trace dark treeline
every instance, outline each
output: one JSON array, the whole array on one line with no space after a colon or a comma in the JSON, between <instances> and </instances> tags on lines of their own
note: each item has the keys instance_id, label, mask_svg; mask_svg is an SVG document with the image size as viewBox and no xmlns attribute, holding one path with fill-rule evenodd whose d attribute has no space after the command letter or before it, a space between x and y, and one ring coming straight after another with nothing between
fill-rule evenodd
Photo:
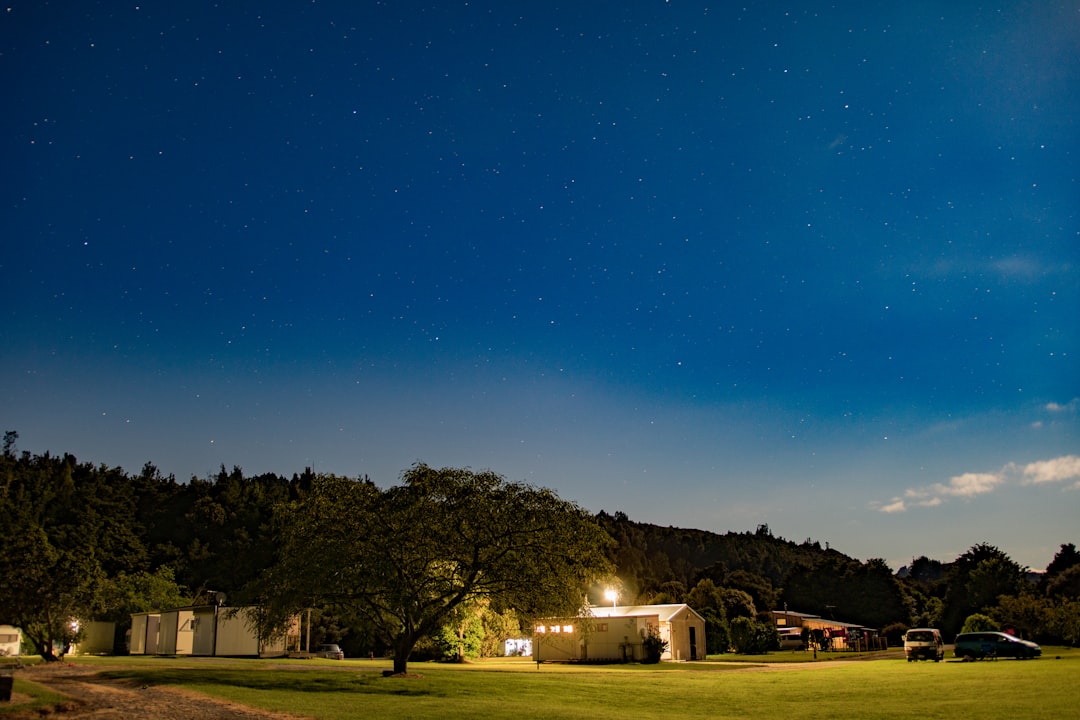
<instances>
[{"instance_id":1,"label":"dark treeline","mask_svg":"<svg viewBox=\"0 0 1080 720\"><path fill-rule=\"evenodd\" d=\"M766 524L751 532L722 534L633 522L624 513L600 513L597 518L617 542L614 560L625 596L641 603L690 601L695 608L709 609L708 597L715 597L716 613L731 619L785 608L882 630L895 642L908 627L938 627L951 639L972 615L985 615L989 623L1046 643L1080 645L1080 555L1072 543L1064 544L1044 572L1032 572L992 545L980 543L949 563L922 557L895 572L881 558L862 562L811 540L797 543L774 536Z\"/></svg>"},{"instance_id":2,"label":"dark treeline","mask_svg":"<svg viewBox=\"0 0 1080 720\"><path fill-rule=\"evenodd\" d=\"M48 656L52 654L52 641L70 640L67 625L72 617L111 620L126 627L130 613L211 601L211 593L240 594L273 562L275 548L269 531L275 505L296 497L314 480L310 471L288 479L271 474L248 477L238 468L220 471L215 477L181 483L148 464L137 474L81 462L71 455L15 453L15 433L7 433L0 462L0 514L4 528L0 535L0 576L6 579L0 591L0 622L15 624Z\"/></svg>"},{"instance_id":3,"label":"dark treeline","mask_svg":"<svg viewBox=\"0 0 1080 720\"><path fill-rule=\"evenodd\" d=\"M74 617L114 620L123 628L133 612L212 601L212 593L225 593L230 604L258 601L249 590L275 561L277 549L271 528L275 509L306 495L316 478L310 470L288 477L270 474L246 477L240 468L222 469L213 477L180 482L148 463L138 474L83 462L69 455L17 453L14 433L6 434L0 465L0 515L3 519L0 553L0 621L21 626L33 642L51 652L51 640L64 640L63 627ZM908 626L936 626L951 638L974 613L1042 642L1080 645L1080 552L1066 543L1036 581L1000 549L981 543L949 563L920 557L896 573L881 560L859 561L816 542L795 543L775 536L766 525L753 532L719 534L633 522L622 513L600 513L595 520L617 541L611 553L624 603L688 602L707 616L719 643L738 618L758 619L763 612L784 607L880 629L895 637ZM324 615L317 630L336 640L349 633L340 619ZM364 642L353 640L354 652Z\"/></svg>"}]
</instances>

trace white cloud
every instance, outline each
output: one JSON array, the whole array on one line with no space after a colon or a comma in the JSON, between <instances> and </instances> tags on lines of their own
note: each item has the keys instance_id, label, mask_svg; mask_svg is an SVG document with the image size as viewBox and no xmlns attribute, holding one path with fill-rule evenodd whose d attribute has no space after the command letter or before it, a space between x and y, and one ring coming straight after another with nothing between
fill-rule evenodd
<instances>
[{"instance_id":1,"label":"white cloud","mask_svg":"<svg viewBox=\"0 0 1080 720\"><path fill-rule=\"evenodd\" d=\"M905 491L904 495L913 505L921 507L934 507L942 503L941 496L934 494L939 491L936 489L944 486L938 485L927 488L910 488Z\"/></svg>"},{"instance_id":2,"label":"white cloud","mask_svg":"<svg viewBox=\"0 0 1080 720\"><path fill-rule=\"evenodd\" d=\"M944 496L971 497L991 492L1004 481L1003 473L966 473L952 478L948 484L935 484L933 488L934 494L939 497Z\"/></svg>"},{"instance_id":3,"label":"white cloud","mask_svg":"<svg viewBox=\"0 0 1080 720\"><path fill-rule=\"evenodd\" d=\"M1001 486L1012 483L1031 485L1054 483L1070 483L1069 488L1080 490L1080 455L1067 455L1056 458L1034 462L1024 465L1009 463L996 472L986 473L965 473L950 478L948 482L906 489L902 497L897 497L887 503L872 503L871 507L883 513L906 512L910 506L935 507L942 505L950 498L961 498L970 499L993 492Z\"/></svg>"},{"instance_id":4,"label":"white cloud","mask_svg":"<svg viewBox=\"0 0 1080 720\"><path fill-rule=\"evenodd\" d=\"M1015 255L991 262L990 266L1003 277L1010 279L1016 279L1026 281L1034 281L1047 272L1048 268L1044 267L1038 260L1034 258Z\"/></svg>"},{"instance_id":5,"label":"white cloud","mask_svg":"<svg viewBox=\"0 0 1080 720\"><path fill-rule=\"evenodd\" d=\"M1049 460L1034 462L1023 467L1022 472L1025 484L1034 484L1068 482L1080 483L1080 456L1068 455Z\"/></svg>"},{"instance_id":6,"label":"white cloud","mask_svg":"<svg viewBox=\"0 0 1080 720\"><path fill-rule=\"evenodd\" d=\"M1044 408L1047 412L1054 413L1065 413L1076 412L1080 404L1080 398L1074 398L1067 403L1063 404L1055 402L1050 402L1045 405Z\"/></svg>"}]
</instances>

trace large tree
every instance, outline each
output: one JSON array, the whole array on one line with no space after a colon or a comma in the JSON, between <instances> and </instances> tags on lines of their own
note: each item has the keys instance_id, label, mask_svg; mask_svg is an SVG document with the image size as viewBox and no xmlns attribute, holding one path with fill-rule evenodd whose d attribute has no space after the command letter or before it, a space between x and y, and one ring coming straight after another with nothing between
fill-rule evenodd
<instances>
[{"instance_id":1,"label":"large tree","mask_svg":"<svg viewBox=\"0 0 1080 720\"><path fill-rule=\"evenodd\" d=\"M119 529L114 538L102 538L99 533L107 524L101 511L107 504L95 502L96 494L88 491L105 472L78 465L73 457L31 456L27 454L17 459L5 439L5 451L0 461L0 515L6 524L0 539L0 618L20 627L45 659L55 661L63 654L65 646L76 638L76 621L88 619L103 609L101 589L106 576L101 559L109 554L124 555L131 534Z\"/></svg>"},{"instance_id":2,"label":"large tree","mask_svg":"<svg viewBox=\"0 0 1080 720\"><path fill-rule=\"evenodd\" d=\"M864 563L836 554L823 556L820 561L810 566L796 566L784 582L783 601L793 608L822 615L829 618L858 623L871 627L882 628L894 622L908 622L909 618L900 586L883 559L872 559Z\"/></svg>"},{"instance_id":3,"label":"large tree","mask_svg":"<svg viewBox=\"0 0 1080 720\"><path fill-rule=\"evenodd\" d=\"M102 606L99 590L105 577L92 550L82 551L55 545L43 529L20 522L15 527L0 558L0 574L6 579L0 597L0 612L6 621L20 627L46 661L55 661L64 655L66 646L78 638L77 619L93 616Z\"/></svg>"},{"instance_id":4,"label":"large tree","mask_svg":"<svg viewBox=\"0 0 1080 720\"><path fill-rule=\"evenodd\" d=\"M394 652L394 672L403 673L416 642L436 634L460 608L474 601L487 601L495 612L513 608L523 617L575 613L582 605L587 585L611 571L605 555L612 540L583 509L548 490L507 481L493 472L475 472L465 469L435 469L419 463L404 474L402 484L383 491L369 481L328 476L318 477L305 497L279 509L279 559L256 587L268 612L267 625L280 625L289 614L313 605L328 605L361 617Z\"/></svg>"},{"instance_id":5,"label":"large tree","mask_svg":"<svg viewBox=\"0 0 1080 720\"><path fill-rule=\"evenodd\" d=\"M946 576L948 589L945 595L942 628L948 636L960 630L966 617L974 613L984 613L996 605L1001 595L1017 595L1026 588L1025 574L1026 570L995 546L985 543L979 543L960 556L950 565Z\"/></svg>"}]
</instances>

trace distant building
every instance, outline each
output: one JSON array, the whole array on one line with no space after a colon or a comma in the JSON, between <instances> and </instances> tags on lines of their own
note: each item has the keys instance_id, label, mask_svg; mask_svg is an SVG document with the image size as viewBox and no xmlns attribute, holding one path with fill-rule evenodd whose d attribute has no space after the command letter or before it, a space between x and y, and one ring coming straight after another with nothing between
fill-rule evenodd
<instances>
[{"instance_id":1,"label":"distant building","mask_svg":"<svg viewBox=\"0 0 1080 720\"><path fill-rule=\"evenodd\" d=\"M828 642L828 649L839 651L877 649L884 646L884 639L879 637L877 629L857 624L827 619L817 615L785 610L774 610L769 612L770 620L781 632L786 628L798 627L813 631L818 630Z\"/></svg>"},{"instance_id":2,"label":"distant building","mask_svg":"<svg viewBox=\"0 0 1080 720\"><path fill-rule=\"evenodd\" d=\"M504 655L508 657L523 656L532 656L532 641L526 638L512 638L506 640L504 644Z\"/></svg>"},{"instance_id":3,"label":"distant building","mask_svg":"<svg viewBox=\"0 0 1080 720\"><path fill-rule=\"evenodd\" d=\"M135 613L131 617L131 627L128 645L129 653L133 655L152 655L158 653L160 613L152 612Z\"/></svg>"},{"instance_id":4,"label":"distant building","mask_svg":"<svg viewBox=\"0 0 1080 720\"><path fill-rule=\"evenodd\" d=\"M644 659L643 641L651 633L657 633L668 645L660 660L681 661L705 659L705 619L686 604L605 607L590 607L588 615L569 618L552 618L538 621L534 627L533 656L537 662L632 662Z\"/></svg>"},{"instance_id":5,"label":"distant building","mask_svg":"<svg viewBox=\"0 0 1080 720\"><path fill-rule=\"evenodd\" d=\"M132 628L129 646L131 654L185 655L198 656L268 657L286 655L291 644L299 645L299 624L286 634L272 637L260 637L254 621L255 607L230 608L213 605L204 605L164 610L158 613L137 613L132 615Z\"/></svg>"},{"instance_id":6,"label":"distant building","mask_svg":"<svg viewBox=\"0 0 1080 720\"><path fill-rule=\"evenodd\" d=\"M107 621L87 621L79 624L80 634L80 639L71 646L70 653L77 655L106 655L113 654L115 650L116 623Z\"/></svg>"}]
</instances>

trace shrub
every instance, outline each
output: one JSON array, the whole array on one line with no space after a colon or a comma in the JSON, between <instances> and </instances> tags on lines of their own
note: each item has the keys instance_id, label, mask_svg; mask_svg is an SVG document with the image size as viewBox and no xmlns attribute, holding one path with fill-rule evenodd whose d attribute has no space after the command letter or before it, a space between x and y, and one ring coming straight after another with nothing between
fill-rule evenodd
<instances>
[{"instance_id":1,"label":"shrub","mask_svg":"<svg viewBox=\"0 0 1080 720\"><path fill-rule=\"evenodd\" d=\"M731 641L737 653L744 654L763 654L779 648L779 636L774 626L768 623L753 620L746 617L737 617L732 620L730 624Z\"/></svg>"},{"instance_id":2,"label":"shrub","mask_svg":"<svg viewBox=\"0 0 1080 720\"><path fill-rule=\"evenodd\" d=\"M643 648L644 656L642 662L651 664L660 662L661 657L668 647L669 643L661 637L657 630L650 627L649 631L643 641Z\"/></svg>"},{"instance_id":3,"label":"shrub","mask_svg":"<svg viewBox=\"0 0 1080 720\"><path fill-rule=\"evenodd\" d=\"M961 629L961 633L972 632L977 632L994 631L998 630L998 626L993 619L984 614L976 613L966 618Z\"/></svg>"},{"instance_id":4,"label":"shrub","mask_svg":"<svg viewBox=\"0 0 1080 720\"><path fill-rule=\"evenodd\" d=\"M458 662L479 657L484 634L484 628L481 619L475 615L467 615L458 622L444 626L432 639L438 647L443 660Z\"/></svg>"},{"instance_id":5,"label":"shrub","mask_svg":"<svg viewBox=\"0 0 1080 720\"><path fill-rule=\"evenodd\" d=\"M727 653L731 647L731 641L728 623L709 610L702 614L705 616L706 624L707 654L718 654Z\"/></svg>"},{"instance_id":6,"label":"shrub","mask_svg":"<svg viewBox=\"0 0 1080 720\"><path fill-rule=\"evenodd\" d=\"M1063 643L1073 647L1080 647L1080 600L1064 603L1055 609L1051 619L1051 629L1061 639Z\"/></svg>"},{"instance_id":7,"label":"shrub","mask_svg":"<svg viewBox=\"0 0 1080 720\"><path fill-rule=\"evenodd\" d=\"M882 629L881 634L886 637L889 646L895 647L903 645L903 637L909 628L906 624L898 622L888 625Z\"/></svg>"}]
</instances>

